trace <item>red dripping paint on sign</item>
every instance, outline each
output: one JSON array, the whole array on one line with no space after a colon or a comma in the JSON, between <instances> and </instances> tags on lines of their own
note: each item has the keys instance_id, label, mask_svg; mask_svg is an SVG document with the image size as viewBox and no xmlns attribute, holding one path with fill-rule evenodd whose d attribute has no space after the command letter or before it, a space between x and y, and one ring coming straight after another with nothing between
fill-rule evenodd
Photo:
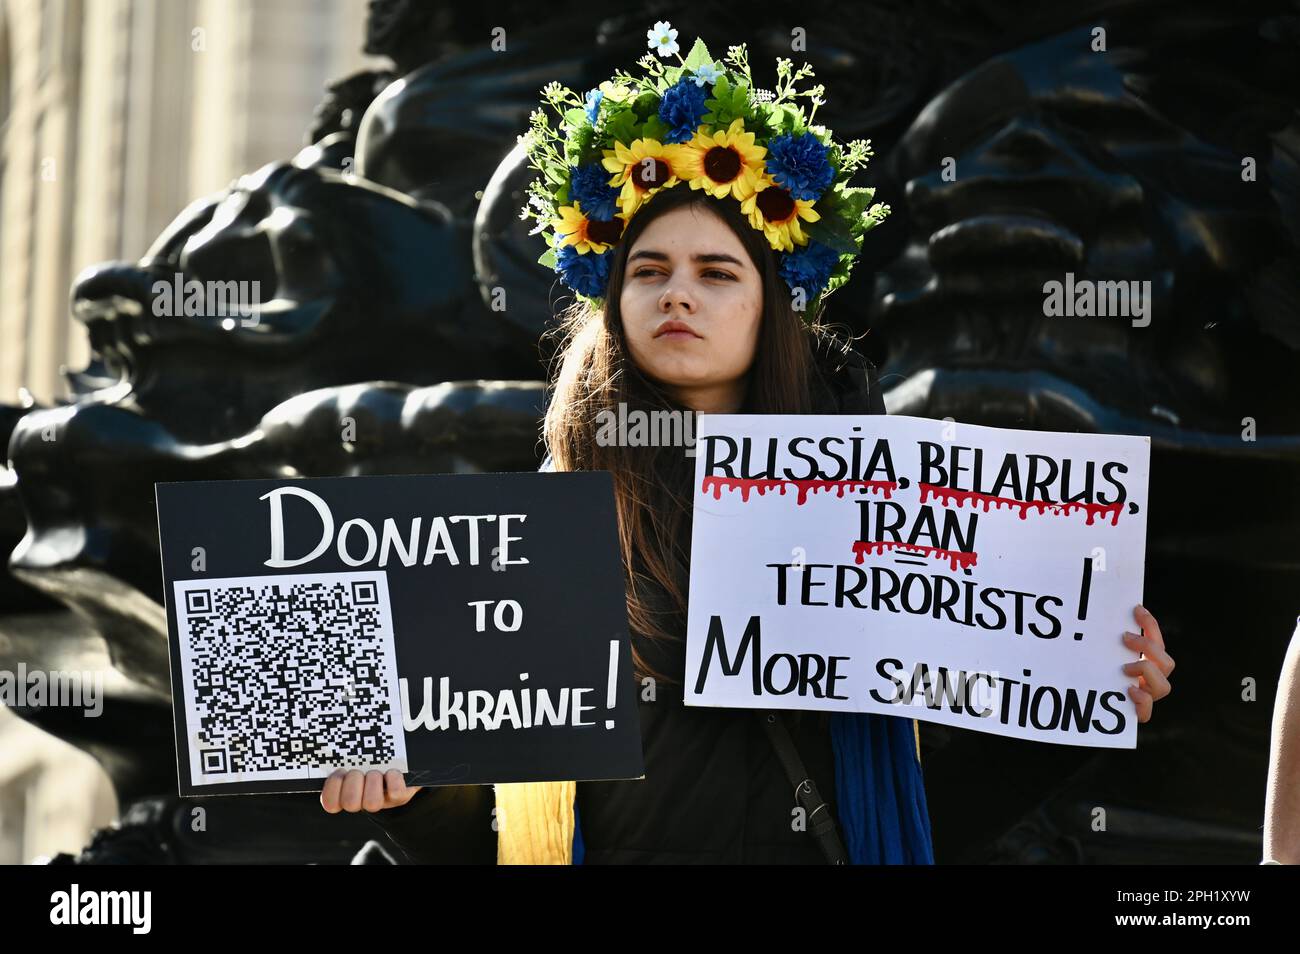
<instances>
[{"instance_id":1,"label":"red dripping paint on sign","mask_svg":"<svg viewBox=\"0 0 1300 954\"><path fill-rule=\"evenodd\" d=\"M882 553L887 549L899 548L906 554L941 558L949 560L950 568L955 571L959 565L964 568L976 565L977 552L956 551L916 544L910 544L899 541L855 541L852 548L855 555L855 564L863 564L865 554L872 552Z\"/></svg>"},{"instance_id":2,"label":"red dripping paint on sign","mask_svg":"<svg viewBox=\"0 0 1300 954\"><path fill-rule=\"evenodd\" d=\"M786 484L798 489L797 505L805 504L809 492L816 494L819 490L835 488L838 497L842 498L847 490L861 489L873 493L882 493L886 499L890 499L892 493L899 486L895 481L795 479L768 479L762 478L746 479L711 476L705 476L700 490L707 494L711 489L715 500L720 499L722 490L740 490L743 502L748 502L750 492L756 488L761 497L770 489L777 488L782 496L786 493Z\"/></svg>"},{"instance_id":3,"label":"red dripping paint on sign","mask_svg":"<svg viewBox=\"0 0 1300 954\"><path fill-rule=\"evenodd\" d=\"M1029 508L1035 508L1040 515L1047 511L1052 515L1067 515L1076 510L1084 510L1087 514L1087 525L1092 525L1096 516L1110 514L1112 525L1116 525L1123 506L1121 502L1102 504L1075 502L1025 501L971 491L956 490L920 482L920 501L923 505L932 493L943 505L950 505L955 500L959 509L966 500L973 500L973 508L983 501L983 512L988 513L990 506L1000 509L1003 505L1020 508L1020 519L1025 520Z\"/></svg>"}]
</instances>

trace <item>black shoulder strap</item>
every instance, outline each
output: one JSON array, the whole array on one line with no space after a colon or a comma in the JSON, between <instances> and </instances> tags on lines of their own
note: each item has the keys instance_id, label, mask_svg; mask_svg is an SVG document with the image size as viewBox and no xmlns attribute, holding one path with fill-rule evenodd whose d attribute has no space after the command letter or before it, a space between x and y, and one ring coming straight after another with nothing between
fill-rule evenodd
<instances>
[{"instance_id":1,"label":"black shoulder strap","mask_svg":"<svg viewBox=\"0 0 1300 954\"><path fill-rule=\"evenodd\" d=\"M786 725L778 712L759 710L756 713L794 789L797 800L805 810L809 829L830 864L848 864L847 853L840 838L833 814L820 795L816 785L805 768Z\"/></svg>"}]
</instances>

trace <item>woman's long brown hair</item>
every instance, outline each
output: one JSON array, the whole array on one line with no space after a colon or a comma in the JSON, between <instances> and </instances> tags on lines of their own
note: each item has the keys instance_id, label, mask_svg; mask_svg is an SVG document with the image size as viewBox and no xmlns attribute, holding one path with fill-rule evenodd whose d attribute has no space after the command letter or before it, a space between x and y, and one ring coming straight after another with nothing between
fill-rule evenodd
<instances>
[{"instance_id":1,"label":"woman's long brown hair","mask_svg":"<svg viewBox=\"0 0 1300 954\"><path fill-rule=\"evenodd\" d=\"M688 411L640 371L628 352L619 304L629 250L650 222L673 209L690 206L715 213L739 238L760 274L763 291L761 326L742 413L806 413L811 407L815 372L812 351L816 338L829 333L817 317L807 324L794 309L790 289L778 274L775 256L764 235L749 224L734 199L719 200L684 183L657 193L637 211L615 249L603 310L593 310L578 301L560 314L559 324L546 335L559 341L552 365L552 393L542 431L556 471L607 470L612 473L625 577L629 628L652 642L659 656L674 641L684 640L689 576L689 527L693 498L694 458L686 456L684 447L603 445L596 440L602 410L616 414L621 401L629 411ZM676 681L646 662L633 642L633 659L638 679L648 676L667 682Z\"/></svg>"}]
</instances>

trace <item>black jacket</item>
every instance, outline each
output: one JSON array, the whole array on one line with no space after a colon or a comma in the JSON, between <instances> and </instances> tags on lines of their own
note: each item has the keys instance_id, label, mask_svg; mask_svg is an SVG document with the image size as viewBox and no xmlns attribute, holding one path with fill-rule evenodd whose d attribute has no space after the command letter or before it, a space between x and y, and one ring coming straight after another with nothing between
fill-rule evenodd
<instances>
[{"instance_id":1,"label":"black jacket","mask_svg":"<svg viewBox=\"0 0 1300 954\"><path fill-rule=\"evenodd\" d=\"M681 685L657 685L655 701L640 701L639 710L645 765L644 780L577 783L577 805L587 864L630 863L826 863L811 834L792 827L795 792L752 710L683 706ZM405 806L368 815L413 863L495 863L496 855L492 786L426 787ZM885 413L874 366L857 353L824 346L818 350L813 411L819 413ZM833 813L835 809L835 768L828 713L806 711L783 714L806 767ZM684 670L684 627L681 641L665 655L640 639L637 649L661 670L677 675Z\"/></svg>"}]
</instances>

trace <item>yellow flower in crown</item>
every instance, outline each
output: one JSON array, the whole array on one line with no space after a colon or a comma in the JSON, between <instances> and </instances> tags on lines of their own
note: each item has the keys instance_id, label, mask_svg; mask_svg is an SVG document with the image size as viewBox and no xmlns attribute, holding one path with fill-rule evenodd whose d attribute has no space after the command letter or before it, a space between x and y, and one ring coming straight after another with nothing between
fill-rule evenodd
<instances>
[{"instance_id":1,"label":"yellow flower in crown","mask_svg":"<svg viewBox=\"0 0 1300 954\"><path fill-rule=\"evenodd\" d=\"M680 179L679 170L684 162L682 145L666 144L652 138L641 138L632 141L629 146L615 141L613 149L604 149L602 163L605 169L615 174L609 181L609 186L621 188L617 202L624 220L629 220L643 202L660 189L674 186Z\"/></svg>"},{"instance_id":2,"label":"yellow flower in crown","mask_svg":"<svg viewBox=\"0 0 1300 954\"><path fill-rule=\"evenodd\" d=\"M691 140L682 145L683 159L679 175L690 184L692 189L703 189L719 199L730 195L741 201L754 194L764 175L764 158L768 149L755 145L755 133L745 131L743 118L735 118L728 128L714 131L702 126Z\"/></svg>"},{"instance_id":3,"label":"yellow flower in crown","mask_svg":"<svg viewBox=\"0 0 1300 954\"><path fill-rule=\"evenodd\" d=\"M626 220L618 215L609 221L591 220L582 212L580 203L576 201L571 205L557 209L559 217L553 220L552 224L558 236L563 236L556 243L557 248L572 244L579 254L595 253L602 254L614 245L621 236Z\"/></svg>"},{"instance_id":4,"label":"yellow flower in crown","mask_svg":"<svg viewBox=\"0 0 1300 954\"><path fill-rule=\"evenodd\" d=\"M814 201L794 198L788 190L776 184L771 177L766 175L757 183L757 191L744 198L741 203L741 212L747 215L752 226L763 231L771 247L777 251L793 252L795 245L804 246L808 244L809 237L800 226L800 219L811 223L819 221L822 217L814 208Z\"/></svg>"}]
</instances>

